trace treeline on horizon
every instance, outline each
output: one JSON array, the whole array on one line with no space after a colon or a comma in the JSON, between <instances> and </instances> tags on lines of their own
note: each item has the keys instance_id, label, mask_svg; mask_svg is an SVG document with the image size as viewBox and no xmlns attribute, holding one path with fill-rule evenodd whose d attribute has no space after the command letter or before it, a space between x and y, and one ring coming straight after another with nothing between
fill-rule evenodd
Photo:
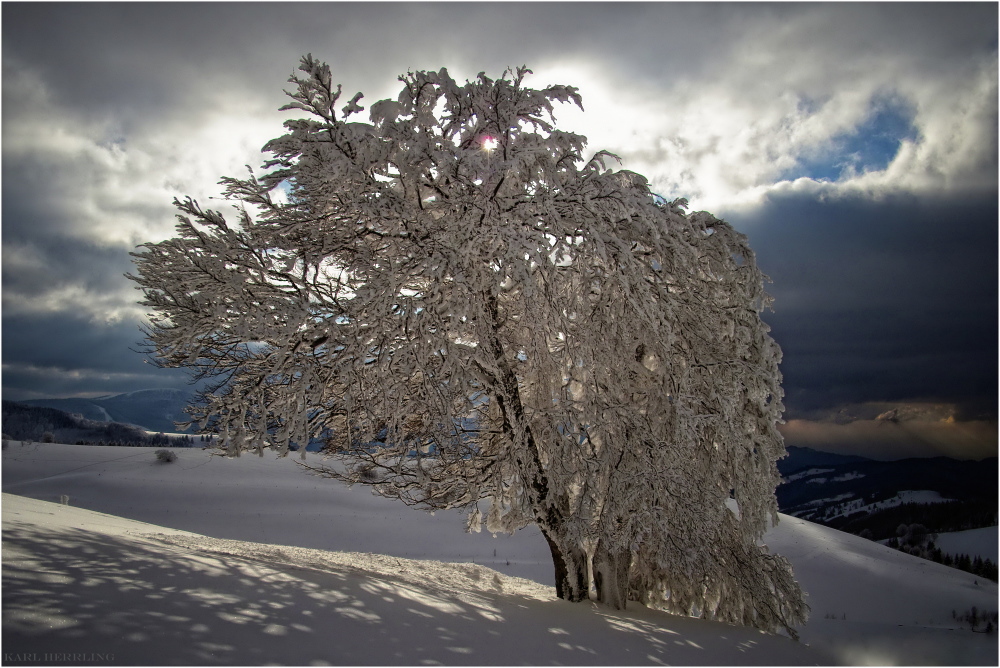
<instances>
[{"instance_id":1,"label":"treeline on horizon","mask_svg":"<svg viewBox=\"0 0 1000 668\"><path fill-rule=\"evenodd\" d=\"M953 554L944 552L936 544L937 532L929 531L927 527L921 524L901 524L897 527L896 536L889 539L885 544L889 547L916 556L949 566L997 582L997 564L991 560L977 555L973 557L965 553ZM860 537L871 538L871 533L865 530Z\"/></svg>"},{"instance_id":2,"label":"treeline on horizon","mask_svg":"<svg viewBox=\"0 0 1000 668\"><path fill-rule=\"evenodd\" d=\"M117 422L102 422L88 419L53 408L31 406L8 400L2 400L2 432L4 440L15 440L31 442L55 442L85 445L104 445L134 447L196 447L195 439L190 436L169 436L163 433L151 434L141 427Z\"/></svg>"},{"instance_id":3,"label":"treeline on horizon","mask_svg":"<svg viewBox=\"0 0 1000 668\"><path fill-rule=\"evenodd\" d=\"M977 556L971 557L967 554L952 555L948 553L943 553L940 548L935 547L926 555L921 555L926 559L970 573L994 582L998 582L998 565L988 558L984 558Z\"/></svg>"},{"instance_id":4,"label":"treeline on horizon","mask_svg":"<svg viewBox=\"0 0 1000 668\"><path fill-rule=\"evenodd\" d=\"M918 523L926 527L929 532L938 533L961 531L998 525L996 495L964 500L945 501L934 503L916 503L910 502L872 512L861 511L853 514L826 519L818 518L810 520L829 527L857 535L862 535L867 531L866 537L876 540L884 540L897 537L898 526Z\"/></svg>"}]
</instances>

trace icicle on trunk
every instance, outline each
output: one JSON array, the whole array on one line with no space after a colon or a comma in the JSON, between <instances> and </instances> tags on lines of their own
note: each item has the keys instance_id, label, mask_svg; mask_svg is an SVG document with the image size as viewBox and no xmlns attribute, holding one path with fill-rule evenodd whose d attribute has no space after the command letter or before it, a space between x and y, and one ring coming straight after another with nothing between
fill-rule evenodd
<instances>
[{"instance_id":1,"label":"icicle on trunk","mask_svg":"<svg viewBox=\"0 0 1000 668\"><path fill-rule=\"evenodd\" d=\"M588 599L589 580L587 572L587 556L584 550L578 548L563 548L553 538L547 530L542 531L548 543L552 556L555 574L555 584L557 597L571 602L579 602Z\"/></svg>"},{"instance_id":2,"label":"icicle on trunk","mask_svg":"<svg viewBox=\"0 0 1000 668\"><path fill-rule=\"evenodd\" d=\"M609 550L606 540L599 540L595 551L593 561L594 582L595 582L597 601L614 609L625 610L627 604L629 588L628 583L629 570L631 563L631 554L626 550Z\"/></svg>"}]
</instances>

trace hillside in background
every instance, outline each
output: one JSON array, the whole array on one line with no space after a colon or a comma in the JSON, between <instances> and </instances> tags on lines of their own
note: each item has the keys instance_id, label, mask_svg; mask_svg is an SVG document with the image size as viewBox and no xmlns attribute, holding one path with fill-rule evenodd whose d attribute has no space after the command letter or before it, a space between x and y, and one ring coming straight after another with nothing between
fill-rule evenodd
<instances>
[{"instance_id":1,"label":"hillside in background","mask_svg":"<svg viewBox=\"0 0 1000 668\"><path fill-rule=\"evenodd\" d=\"M151 447L169 445L175 447L186 447L195 445L194 439L188 436L176 437L150 433L137 425L93 420L58 409L38 406L4 400L2 404L2 431L4 439L29 442L51 442L92 445L141 446Z\"/></svg>"},{"instance_id":2,"label":"hillside in background","mask_svg":"<svg viewBox=\"0 0 1000 668\"><path fill-rule=\"evenodd\" d=\"M783 481L776 491L780 512L881 541L895 536L899 525L918 523L937 533L980 528L997 525L997 459L962 461L940 457L927 459L916 458L885 462L789 445L788 456L777 462ZM192 396L181 390L143 390L93 399L70 398L24 401L16 405L5 401L3 432L13 439L40 441L44 432L53 432L61 442L148 444L145 435L132 424L154 432L175 430L174 421L186 418L183 410ZM36 413L28 415L30 405Z\"/></svg>"},{"instance_id":3,"label":"hillside in background","mask_svg":"<svg viewBox=\"0 0 1000 668\"><path fill-rule=\"evenodd\" d=\"M974 462L944 458L912 459L886 462L789 446L788 455L777 463L783 479L776 492L780 512L853 534L996 581L997 573L996 559L978 558L976 552L949 547L950 537L938 542L938 535L997 526L997 458ZM5 439L33 442L50 441L91 445L192 447L202 443L191 436L173 437L149 433L135 425L89 419L54 408L3 401L3 431ZM181 399L173 392L144 391L104 398L104 405L119 407L119 414L153 415ZM72 408L80 400L62 400Z\"/></svg>"},{"instance_id":4,"label":"hillside in background","mask_svg":"<svg viewBox=\"0 0 1000 668\"><path fill-rule=\"evenodd\" d=\"M789 448L789 456L778 463L784 481L776 490L779 508L785 513L855 534L868 530L875 540L893 538L900 524L922 523L931 532L957 531L997 525L997 457L978 461L958 460L943 457L906 459L885 462L818 453L802 448Z\"/></svg>"},{"instance_id":5,"label":"hillside in background","mask_svg":"<svg viewBox=\"0 0 1000 668\"><path fill-rule=\"evenodd\" d=\"M27 400L20 402L27 405L57 409L72 414L78 414L87 419L99 422L117 422L136 425L154 432L176 432L175 422L188 419L182 411L192 398L192 394L186 391L170 389L148 389L96 398L67 398Z\"/></svg>"},{"instance_id":6,"label":"hillside in background","mask_svg":"<svg viewBox=\"0 0 1000 668\"><path fill-rule=\"evenodd\" d=\"M784 477L813 466L835 465L844 464L868 462L873 460L859 456L825 452L798 446L786 446L787 456L777 461L777 467L780 474Z\"/></svg>"},{"instance_id":7,"label":"hillside in background","mask_svg":"<svg viewBox=\"0 0 1000 668\"><path fill-rule=\"evenodd\" d=\"M780 510L787 514L883 543L893 548L997 581L996 551L984 553L980 545L985 537L996 536L998 495L997 488L997 457L976 461L957 460L943 457L906 459L886 462L813 451L805 448L788 447L789 456L778 462L783 481L775 491Z\"/></svg>"},{"instance_id":8,"label":"hillside in background","mask_svg":"<svg viewBox=\"0 0 1000 668\"><path fill-rule=\"evenodd\" d=\"M915 458L886 462L789 445L788 456L777 462L783 481L776 491L780 512L882 542L896 536L900 526L919 525L936 534L997 526L997 458L971 462L946 458ZM174 431L174 420L184 420L183 410L192 395L178 390L143 390L94 399L71 398L26 401L16 404L4 401L3 433L16 440L40 441L48 431L60 442L95 444L163 445L162 441L153 441L137 426L152 431Z\"/></svg>"}]
</instances>

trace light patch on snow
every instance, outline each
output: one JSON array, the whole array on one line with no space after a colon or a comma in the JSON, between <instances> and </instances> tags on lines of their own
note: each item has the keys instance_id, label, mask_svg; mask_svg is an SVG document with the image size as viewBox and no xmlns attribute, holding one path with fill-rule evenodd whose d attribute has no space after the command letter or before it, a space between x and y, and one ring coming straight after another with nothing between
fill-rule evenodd
<instances>
[{"instance_id":1,"label":"light patch on snow","mask_svg":"<svg viewBox=\"0 0 1000 668\"><path fill-rule=\"evenodd\" d=\"M811 468L811 469L800 471L784 478L784 482L793 482L800 479L819 474L831 472L833 471L833 469L825 468Z\"/></svg>"},{"instance_id":2,"label":"light patch on snow","mask_svg":"<svg viewBox=\"0 0 1000 668\"><path fill-rule=\"evenodd\" d=\"M853 494L844 493L835 497L814 500L802 505L803 508L813 506L827 506L823 516L826 520L855 513L862 512L870 513L908 503L922 504L939 503L947 502L952 500L940 496L939 492L928 490L906 490L889 499L867 504L860 499L856 499ZM795 516L811 517L808 511L796 511ZM839 501L845 501L838 505L834 505Z\"/></svg>"},{"instance_id":3,"label":"light patch on snow","mask_svg":"<svg viewBox=\"0 0 1000 668\"><path fill-rule=\"evenodd\" d=\"M845 493L832 497L813 500L804 505L811 506L817 506L834 503L843 500L850 499L854 496L849 493Z\"/></svg>"},{"instance_id":4,"label":"light patch on snow","mask_svg":"<svg viewBox=\"0 0 1000 668\"><path fill-rule=\"evenodd\" d=\"M884 500L854 508L851 512L856 512L860 510L867 512L872 512L909 503L922 504L942 503L951 501L951 499L944 498L938 492L930 490L905 490L900 492L894 497Z\"/></svg>"},{"instance_id":5,"label":"light patch on snow","mask_svg":"<svg viewBox=\"0 0 1000 668\"><path fill-rule=\"evenodd\" d=\"M895 498L888 501L895 501L897 498L899 504L908 503L939 503L952 501L952 499L944 498L938 492L930 490L918 490L914 491L901 491Z\"/></svg>"},{"instance_id":6,"label":"light patch on snow","mask_svg":"<svg viewBox=\"0 0 1000 668\"><path fill-rule=\"evenodd\" d=\"M972 557L978 556L998 563L998 526L993 526L962 531L940 533L935 543L944 552L953 555L966 554Z\"/></svg>"},{"instance_id":7,"label":"light patch on snow","mask_svg":"<svg viewBox=\"0 0 1000 668\"><path fill-rule=\"evenodd\" d=\"M856 472L850 472L831 478L821 477L814 478L806 481L807 484L820 484L828 482L842 482L862 478L866 475ZM826 470L830 471L831 469Z\"/></svg>"}]
</instances>

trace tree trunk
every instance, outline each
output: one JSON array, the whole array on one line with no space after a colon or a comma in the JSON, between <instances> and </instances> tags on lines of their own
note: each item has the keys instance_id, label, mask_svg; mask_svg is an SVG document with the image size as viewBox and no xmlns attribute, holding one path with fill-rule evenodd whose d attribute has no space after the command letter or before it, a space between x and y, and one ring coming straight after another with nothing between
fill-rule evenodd
<instances>
[{"instance_id":1,"label":"tree trunk","mask_svg":"<svg viewBox=\"0 0 1000 668\"><path fill-rule=\"evenodd\" d=\"M587 556L585 551L577 547L566 548L559 545L550 535L549 531L543 529L543 533L548 543L552 556L555 574L555 584L557 597L572 602L579 602L588 599L589 580L587 570Z\"/></svg>"},{"instance_id":2,"label":"tree trunk","mask_svg":"<svg viewBox=\"0 0 1000 668\"><path fill-rule=\"evenodd\" d=\"M554 565L556 593L559 598L573 602L587 600L589 592L588 556L582 548L571 541L561 540L561 528L571 515L565 494L555 498L543 465L538 445L535 441L522 404L517 375L505 356L499 334L499 308L496 295L488 291L482 293L486 325L480 344L495 366L495 374L484 368L493 386L492 398L497 402L502 418L502 429L516 445L523 447L527 458L523 460L515 454L515 461L525 479L525 487L539 526L549 545Z\"/></svg>"},{"instance_id":3,"label":"tree trunk","mask_svg":"<svg viewBox=\"0 0 1000 668\"><path fill-rule=\"evenodd\" d=\"M597 601L615 609L625 610L628 598L628 579L631 560L631 554L626 550L615 551L609 550L606 541L599 540L595 551L593 564Z\"/></svg>"}]
</instances>

